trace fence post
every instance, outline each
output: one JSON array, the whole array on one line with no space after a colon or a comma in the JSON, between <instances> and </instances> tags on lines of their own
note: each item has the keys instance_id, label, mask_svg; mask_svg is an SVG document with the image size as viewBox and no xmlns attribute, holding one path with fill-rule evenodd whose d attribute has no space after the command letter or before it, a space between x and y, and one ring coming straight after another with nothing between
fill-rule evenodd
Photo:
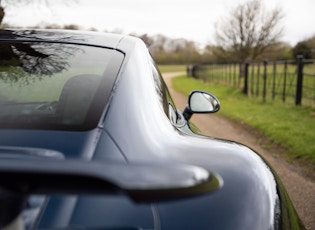
<instances>
[{"instance_id":1,"label":"fence post","mask_svg":"<svg viewBox=\"0 0 315 230\"><path fill-rule=\"evenodd\" d=\"M257 66L257 76L256 80L257 78L256 85L256 97L260 96L259 95L260 85L260 64L261 66L260 61Z\"/></svg>"},{"instance_id":2,"label":"fence post","mask_svg":"<svg viewBox=\"0 0 315 230\"><path fill-rule=\"evenodd\" d=\"M276 90L276 86L277 70L277 65L276 61L274 61L273 66L273 76L272 91L272 100L275 100Z\"/></svg>"},{"instance_id":3,"label":"fence post","mask_svg":"<svg viewBox=\"0 0 315 230\"><path fill-rule=\"evenodd\" d=\"M237 74L236 69L237 65L236 61L233 65L234 75L233 73L234 82L234 86L237 87Z\"/></svg>"},{"instance_id":4,"label":"fence post","mask_svg":"<svg viewBox=\"0 0 315 230\"><path fill-rule=\"evenodd\" d=\"M241 61L239 64L239 69L238 84L238 88L241 88L241 84L242 72L243 71L242 68L243 64Z\"/></svg>"},{"instance_id":5,"label":"fence post","mask_svg":"<svg viewBox=\"0 0 315 230\"><path fill-rule=\"evenodd\" d=\"M244 86L243 93L247 95L248 93L248 71L249 63L246 62L244 68L245 66L244 71Z\"/></svg>"},{"instance_id":6,"label":"fence post","mask_svg":"<svg viewBox=\"0 0 315 230\"><path fill-rule=\"evenodd\" d=\"M287 60L285 60L284 65L284 77L283 90L282 101L285 102L286 98L286 86L287 82L286 84L287 76L287 67L288 63Z\"/></svg>"},{"instance_id":7,"label":"fence post","mask_svg":"<svg viewBox=\"0 0 315 230\"><path fill-rule=\"evenodd\" d=\"M267 61L265 61L267 60L263 61L264 68L263 77L263 101L266 101L266 92L267 88L266 90L267 80Z\"/></svg>"},{"instance_id":8,"label":"fence post","mask_svg":"<svg viewBox=\"0 0 315 230\"><path fill-rule=\"evenodd\" d=\"M250 89L251 87L250 92L251 97L253 94L254 96L254 85L255 79L254 75L255 76L254 72L255 70L255 65L257 64L251 63L251 74Z\"/></svg>"},{"instance_id":9,"label":"fence post","mask_svg":"<svg viewBox=\"0 0 315 230\"><path fill-rule=\"evenodd\" d=\"M298 63L297 70L297 81L296 96L295 105L301 105L302 96L303 78L303 69L304 65L303 58L304 60L303 55L298 55L297 58L297 65Z\"/></svg>"},{"instance_id":10,"label":"fence post","mask_svg":"<svg viewBox=\"0 0 315 230\"><path fill-rule=\"evenodd\" d=\"M229 85L232 86L233 85L232 82L232 65L231 61L228 65L229 71L228 69L229 75Z\"/></svg>"}]
</instances>

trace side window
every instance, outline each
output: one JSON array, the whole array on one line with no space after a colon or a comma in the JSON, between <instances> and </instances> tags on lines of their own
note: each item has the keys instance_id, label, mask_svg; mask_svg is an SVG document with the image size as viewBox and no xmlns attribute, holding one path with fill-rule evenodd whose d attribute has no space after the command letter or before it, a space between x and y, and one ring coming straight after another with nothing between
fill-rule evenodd
<instances>
[{"instance_id":1,"label":"side window","mask_svg":"<svg viewBox=\"0 0 315 230\"><path fill-rule=\"evenodd\" d=\"M152 66L152 70L157 92L160 97L160 100L161 102L165 113L172 123L175 124L177 123L177 111L172 99L170 95L166 85L160 73L153 60L151 59Z\"/></svg>"},{"instance_id":2,"label":"side window","mask_svg":"<svg viewBox=\"0 0 315 230\"><path fill-rule=\"evenodd\" d=\"M176 111L172 105L171 104L170 102L169 105L169 112L168 116L170 120L172 123L172 124L176 124L178 119L178 115Z\"/></svg>"}]
</instances>

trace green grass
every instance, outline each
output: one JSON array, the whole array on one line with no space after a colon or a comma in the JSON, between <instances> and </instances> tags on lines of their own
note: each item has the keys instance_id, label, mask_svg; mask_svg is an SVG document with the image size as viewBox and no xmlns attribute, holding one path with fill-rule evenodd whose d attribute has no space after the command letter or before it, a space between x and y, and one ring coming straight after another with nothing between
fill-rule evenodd
<instances>
[{"instance_id":1,"label":"green grass","mask_svg":"<svg viewBox=\"0 0 315 230\"><path fill-rule=\"evenodd\" d=\"M297 65L288 64L286 68L284 64L278 63L275 67L272 63L268 63L266 70L266 78L264 78L264 66L255 64L249 66L248 73L248 93L253 97L263 98L266 100L273 100L284 101L288 103L294 104L296 99L297 71ZM206 66L200 66L197 72L198 76L205 81L217 84L225 85L243 88L244 86L244 77L239 79L239 65L208 65ZM302 92L302 105L315 107L315 103L314 101L315 95L314 91L315 85L315 65L308 64L304 66L304 72Z\"/></svg>"},{"instance_id":2,"label":"green grass","mask_svg":"<svg viewBox=\"0 0 315 230\"><path fill-rule=\"evenodd\" d=\"M280 103L282 102L264 102L260 99L250 99L241 93L237 89L229 87L216 85L206 84L200 80L197 80L184 76L173 79L173 87L178 91L186 95L187 95L193 90L200 89L212 93L220 100L221 106L219 114L236 121L244 123L258 130L271 141L284 147L285 147L289 154L288 159L309 162L315 166L315 112L314 108L301 107Z\"/></svg>"},{"instance_id":3,"label":"green grass","mask_svg":"<svg viewBox=\"0 0 315 230\"><path fill-rule=\"evenodd\" d=\"M184 65L159 65L158 67L160 71L165 73L166 72L185 72L186 70L186 66Z\"/></svg>"}]
</instances>

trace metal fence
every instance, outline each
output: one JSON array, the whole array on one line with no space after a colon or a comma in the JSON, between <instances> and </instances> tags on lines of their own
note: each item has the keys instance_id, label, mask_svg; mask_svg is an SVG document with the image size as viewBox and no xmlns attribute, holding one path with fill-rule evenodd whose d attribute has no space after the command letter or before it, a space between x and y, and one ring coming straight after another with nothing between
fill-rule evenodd
<instances>
[{"instance_id":1,"label":"metal fence","mask_svg":"<svg viewBox=\"0 0 315 230\"><path fill-rule=\"evenodd\" d=\"M244 93L250 97L262 98L263 101L272 100L280 100L287 103L293 103L296 105L302 105L315 107L315 60L302 59L304 57L299 57L295 60L291 60L267 62L268 61L241 64L239 63L216 63L187 66L187 75L196 78L201 79L209 83L225 85L240 88Z\"/></svg>"}]
</instances>

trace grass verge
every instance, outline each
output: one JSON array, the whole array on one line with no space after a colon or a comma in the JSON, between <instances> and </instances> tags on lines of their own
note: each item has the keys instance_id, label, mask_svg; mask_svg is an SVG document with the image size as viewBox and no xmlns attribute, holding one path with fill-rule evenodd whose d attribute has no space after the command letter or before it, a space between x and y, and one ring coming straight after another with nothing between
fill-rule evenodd
<instances>
[{"instance_id":1,"label":"grass verge","mask_svg":"<svg viewBox=\"0 0 315 230\"><path fill-rule=\"evenodd\" d=\"M175 72L185 72L186 70L186 66L184 65L160 65L158 66L160 71L165 73L168 72L166 73Z\"/></svg>"},{"instance_id":2,"label":"grass verge","mask_svg":"<svg viewBox=\"0 0 315 230\"><path fill-rule=\"evenodd\" d=\"M220 100L221 106L220 114L226 117L248 125L258 130L272 142L282 146L286 149L289 154L286 158L291 161L298 161L301 163L311 163L312 166L315 166L315 120L314 109L311 108L299 107L279 102L263 102L258 99L250 99L236 89L223 86L207 84L199 80L198 80L184 76L174 78L172 83L175 90L187 95L193 90L200 89L212 93Z\"/></svg>"}]
</instances>

